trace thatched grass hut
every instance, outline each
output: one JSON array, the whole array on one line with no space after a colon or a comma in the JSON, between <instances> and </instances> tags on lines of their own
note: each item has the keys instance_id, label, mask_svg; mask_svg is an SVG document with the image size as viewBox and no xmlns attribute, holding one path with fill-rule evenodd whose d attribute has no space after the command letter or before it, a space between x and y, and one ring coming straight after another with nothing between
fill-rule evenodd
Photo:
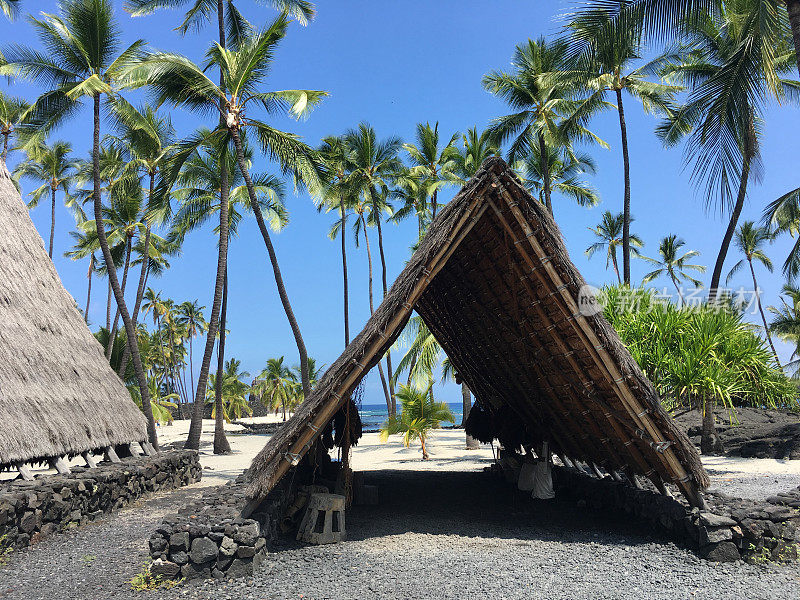
<instances>
[{"instance_id":1,"label":"thatched grass hut","mask_svg":"<svg viewBox=\"0 0 800 600\"><path fill-rule=\"evenodd\" d=\"M249 493L253 499L262 498L300 459L368 370L374 366L397 338L414 309L427 324L482 407L494 415L506 414L523 425L530 443L547 442L562 457L596 464L610 472L643 475L663 490L664 483L675 483L693 505L703 503L698 491L709 483L695 448L662 408L658 395L600 311L580 310L579 301L585 282L569 258L558 228L542 204L534 200L502 160L492 157L443 210L381 304L361 332L325 374L292 418L269 442L251 464Z\"/></svg>"},{"instance_id":2,"label":"thatched grass hut","mask_svg":"<svg viewBox=\"0 0 800 600\"><path fill-rule=\"evenodd\" d=\"M87 327L70 294L65 290L6 168L0 160L0 323L0 425L0 470L26 462L46 462L59 458L147 440L146 420L103 355L102 349Z\"/></svg>"}]
</instances>

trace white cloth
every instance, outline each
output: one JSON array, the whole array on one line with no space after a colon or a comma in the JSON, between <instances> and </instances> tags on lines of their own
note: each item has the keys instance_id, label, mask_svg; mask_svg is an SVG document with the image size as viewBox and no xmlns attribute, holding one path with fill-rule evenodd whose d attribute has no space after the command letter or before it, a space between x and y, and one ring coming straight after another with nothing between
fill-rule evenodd
<instances>
[{"instance_id":1,"label":"white cloth","mask_svg":"<svg viewBox=\"0 0 800 600\"><path fill-rule=\"evenodd\" d=\"M553 499L555 495L553 488L551 464L547 461L538 461L532 465L533 469L533 480L531 488L531 497L535 499Z\"/></svg>"}]
</instances>

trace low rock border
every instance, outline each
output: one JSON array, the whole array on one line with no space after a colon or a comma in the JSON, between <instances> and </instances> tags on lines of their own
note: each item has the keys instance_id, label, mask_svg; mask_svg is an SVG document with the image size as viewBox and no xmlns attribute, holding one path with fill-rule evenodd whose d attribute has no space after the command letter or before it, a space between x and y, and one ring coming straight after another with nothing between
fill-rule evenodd
<instances>
[{"instance_id":1,"label":"low rock border","mask_svg":"<svg viewBox=\"0 0 800 600\"><path fill-rule=\"evenodd\" d=\"M252 575L264 559L273 542L278 539L280 523L292 499L291 482L281 482L247 519L242 517L242 509L247 505L245 473L235 481L209 490L198 500L183 508L176 514L167 516L149 539L150 556L154 560L150 567L150 574L167 579L234 578Z\"/></svg>"},{"instance_id":2,"label":"low rock border","mask_svg":"<svg viewBox=\"0 0 800 600\"><path fill-rule=\"evenodd\" d=\"M800 487L762 501L733 498L718 492L706 493L706 511L690 507L683 498L663 495L654 490L636 488L625 482L614 481L611 477L597 478L572 468L554 466L553 471L554 485L558 499L572 499L592 509L626 513L650 523L666 533L677 542L688 547L709 561L730 562L742 559L752 562L780 561L785 562L796 560L800 551Z\"/></svg>"},{"instance_id":3,"label":"low rock border","mask_svg":"<svg viewBox=\"0 0 800 600\"><path fill-rule=\"evenodd\" d=\"M0 485L0 539L4 547L23 548L53 534L85 524L113 511L117 510L149 493L173 489L199 481L202 475L197 451L182 450L158 453L153 456L129 457L118 463L104 462L93 468L71 467L71 475L40 475L33 481L14 480Z\"/></svg>"}]
</instances>

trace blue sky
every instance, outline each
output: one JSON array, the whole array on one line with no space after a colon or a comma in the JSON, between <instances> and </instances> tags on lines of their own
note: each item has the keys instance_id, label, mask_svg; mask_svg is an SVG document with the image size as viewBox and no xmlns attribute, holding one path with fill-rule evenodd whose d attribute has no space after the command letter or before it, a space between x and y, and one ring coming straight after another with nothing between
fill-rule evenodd
<instances>
[{"instance_id":1,"label":"blue sky","mask_svg":"<svg viewBox=\"0 0 800 600\"><path fill-rule=\"evenodd\" d=\"M342 133L363 120L374 126L380 136L397 135L410 142L417 122L436 121L445 136L475 126L483 130L492 118L507 112L506 106L481 88L481 76L491 69L507 69L516 43L558 31L556 16L570 5L559 1L424 1L386 2L343 0L318 3L318 17L307 28L294 24L277 54L269 89L306 88L327 90L331 95L304 123L278 118L274 124L299 134L313 146L325 135ZM660 238L675 232L701 254L697 262L709 266L708 281L726 223L717 211L708 211L690 183L680 149L663 149L653 133L657 118L645 114L632 98L626 97L631 162L633 230L645 240L644 255L655 256ZM286 282L309 352L322 363L331 364L343 347L339 245L326 237L333 217L319 214L307 194L288 197L291 224L274 239ZM297 363L296 349L277 295L265 250L254 222L247 222L231 245L228 355L242 359L244 369L258 373L268 357L284 355L291 364ZM588 261L583 253L594 237L586 228L598 224L603 210L622 211L622 172L619 125L615 111L598 116L590 127L612 147L590 149L598 165L598 175L588 178L601 194L602 204L588 210L556 196L553 206L572 258L588 282L599 286L615 277L600 255ZM773 106L767 112L761 151L765 168L762 183L752 185L742 219L758 219L765 204L799 184L796 163L800 114L795 107ZM149 283L177 302L197 299L210 310L216 261L215 240L209 228L191 236L165 276ZM133 19L123 12L120 0L117 15L127 42L143 37L155 48L182 52L199 61L215 34L212 28L181 38L173 30L183 13L167 10L150 17ZM74 221L62 206L57 215L55 263L66 287L82 307L85 302L87 264L63 258ZM351 329L356 333L368 317L366 255L354 246L348 237L351 280ZM385 227L390 282L401 271L416 233L415 223ZM54 135L70 141L81 156L90 148L89 114L85 111ZM8 43L34 43L30 26L22 19L12 24L0 19L0 39ZM783 277L758 270L765 304L776 304ZM254 24L263 25L275 16L273 11L254 2L242 0L237 5ZM94 287L90 318L95 327L105 319L105 290L102 283ZM180 111L170 113L180 135L208 122ZM769 250L778 270L791 245L791 238L778 240ZM49 214L46 202L30 214L41 233L49 232ZM382 403L377 374L370 374L364 403ZM38 91L27 84L2 82L3 90L32 99ZM24 12L54 12L56 1L25 1ZM632 274L637 281L649 270L643 261L633 261ZM441 397L458 402L458 390L452 384L442 388ZM748 274L743 271L731 286L753 288ZM740 258L731 250L724 274ZM262 159L255 164L260 171L276 170ZM786 360L792 348L781 343L779 351ZM376 271L376 298L380 297L379 277ZM654 284L661 289L670 283L661 279Z\"/></svg>"}]
</instances>

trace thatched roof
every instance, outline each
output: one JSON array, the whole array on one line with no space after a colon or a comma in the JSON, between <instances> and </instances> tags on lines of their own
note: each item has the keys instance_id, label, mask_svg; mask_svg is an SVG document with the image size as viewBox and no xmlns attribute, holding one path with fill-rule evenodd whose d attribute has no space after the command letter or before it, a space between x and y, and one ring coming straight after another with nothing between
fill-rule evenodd
<instances>
[{"instance_id":1,"label":"thatched roof","mask_svg":"<svg viewBox=\"0 0 800 600\"><path fill-rule=\"evenodd\" d=\"M419 247L365 327L325 374L294 416L252 461L249 492L253 498L263 497L306 449L367 371L373 367L400 334L413 309L422 317L482 406L495 413L510 410L525 426L531 440L549 439L551 448L560 455L600 465L607 470L647 476L657 484L676 483L693 504L698 502L696 491L709 483L695 448L663 409L656 392L602 314L582 314L577 302L584 280L570 260L556 224L541 203L533 199L502 159L488 159L477 174L438 215Z\"/></svg>"},{"instance_id":2,"label":"thatched roof","mask_svg":"<svg viewBox=\"0 0 800 600\"><path fill-rule=\"evenodd\" d=\"M70 294L65 290L6 168L0 161L0 337L0 470L16 462L37 461L146 440L146 420L103 355L102 348L89 331Z\"/></svg>"}]
</instances>

